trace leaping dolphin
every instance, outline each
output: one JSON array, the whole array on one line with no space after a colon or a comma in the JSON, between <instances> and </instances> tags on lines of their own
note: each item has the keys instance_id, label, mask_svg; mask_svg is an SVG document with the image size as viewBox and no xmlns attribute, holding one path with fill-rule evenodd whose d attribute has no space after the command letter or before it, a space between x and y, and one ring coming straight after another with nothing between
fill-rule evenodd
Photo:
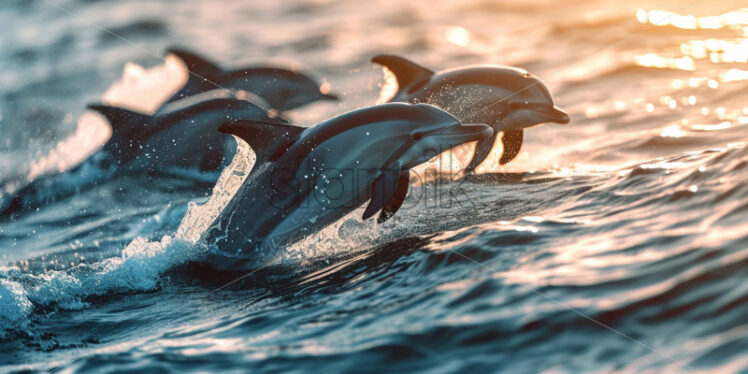
<instances>
[{"instance_id":1,"label":"leaping dolphin","mask_svg":"<svg viewBox=\"0 0 748 374\"><path fill-rule=\"evenodd\" d=\"M102 149L106 153L118 164L140 169L152 169L156 170L171 166L209 170L217 169L224 158L224 143L227 137L215 131L219 125L231 119L247 119L270 120L284 123L288 122L250 94L242 92L240 97L223 90L214 90L178 101L161 108L152 116L121 108L98 104L88 105L89 109L99 112L108 120L112 128L112 136Z\"/></svg>"},{"instance_id":2,"label":"leaping dolphin","mask_svg":"<svg viewBox=\"0 0 748 374\"><path fill-rule=\"evenodd\" d=\"M465 171L470 173L489 155L498 134L502 133L503 154L500 159L500 164L507 163L516 157L521 147L523 138L523 129L547 122L565 124L569 122L569 115L554 104L553 99L547 87L537 78L522 69L492 65L470 66L435 72L399 56L389 55L377 55L371 61L385 67L393 73L398 82L398 91L389 101L396 101L416 103L421 102L435 105L448 111L465 123L487 123L494 129L493 135L478 142L473 157Z\"/></svg>"},{"instance_id":3,"label":"leaping dolphin","mask_svg":"<svg viewBox=\"0 0 748 374\"><path fill-rule=\"evenodd\" d=\"M0 216L31 210L76 193L122 170L162 171L170 167L213 169L218 168L224 158L224 154L233 143L227 144L226 140L232 141L228 136L216 132L220 124L233 119L256 119L288 123L284 118L276 115L261 102L244 92L241 98L222 90L207 93L173 103L151 115L140 113L127 109L100 104L90 104L88 108L102 114L108 121L112 129L111 137L104 146L75 167L59 173L40 177L14 193L6 207L0 207Z\"/></svg>"},{"instance_id":4,"label":"leaping dolphin","mask_svg":"<svg viewBox=\"0 0 748 374\"><path fill-rule=\"evenodd\" d=\"M484 124L465 125L447 112L427 104L390 103L354 110L307 128L267 122L242 120L225 124L218 129L243 139L256 153L257 161L246 180L203 236L205 243L215 244L221 254L214 264L224 269L238 270L251 261L251 251L272 246L287 245L319 230L369 201L363 215L364 220L381 211L379 222L383 222L398 210L407 191L410 169L454 146L482 139L492 134L492 129Z\"/></svg>"},{"instance_id":5,"label":"leaping dolphin","mask_svg":"<svg viewBox=\"0 0 748 374\"><path fill-rule=\"evenodd\" d=\"M169 99L167 103L177 100L202 92L215 89L242 90L256 94L267 102L272 108L282 112L302 106L318 100L339 100L338 96L329 92L329 88L325 85L321 85L304 73L278 67L265 67L259 66L226 71L214 63L191 52L176 48L171 48L166 52L180 58L188 69L188 79L184 86Z\"/></svg>"}]
</instances>

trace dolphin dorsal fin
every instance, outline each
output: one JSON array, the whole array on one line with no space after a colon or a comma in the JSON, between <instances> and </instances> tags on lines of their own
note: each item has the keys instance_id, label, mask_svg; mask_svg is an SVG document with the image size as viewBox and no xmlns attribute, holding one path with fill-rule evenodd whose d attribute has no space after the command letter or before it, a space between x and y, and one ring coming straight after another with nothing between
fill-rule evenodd
<instances>
[{"instance_id":1,"label":"dolphin dorsal fin","mask_svg":"<svg viewBox=\"0 0 748 374\"><path fill-rule=\"evenodd\" d=\"M411 93L422 86L430 80L434 72L405 58L393 55L379 55L372 58L372 62L383 66L390 70L396 77L398 84L398 94L405 91Z\"/></svg>"},{"instance_id":2,"label":"dolphin dorsal fin","mask_svg":"<svg viewBox=\"0 0 748 374\"><path fill-rule=\"evenodd\" d=\"M281 149L299 136L299 134L307 128L287 124L267 121L251 120L242 119L225 123L218 128L220 132L233 135L240 138L250 145L257 157L256 166L271 159L271 157L279 152L284 152L286 149Z\"/></svg>"},{"instance_id":3,"label":"dolphin dorsal fin","mask_svg":"<svg viewBox=\"0 0 748 374\"><path fill-rule=\"evenodd\" d=\"M206 59L192 52L177 48L170 48L166 52L175 56L181 60L186 66L189 72L205 79L213 79L221 75L223 71L217 64Z\"/></svg>"},{"instance_id":4,"label":"dolphin dorsal fin","mask_svg":"<svg viewBox=\"0 0 748 374\"><path fill-rule=\"evenodd\" d=\"M137 147L132 150L125 150L132 148L136 144L141 144L151 136L155 129L151 123L151 116L123 108L100 104L88 104L88 108L99 113L105 117L108 121L112 130L112 135L108 141L104 146L113 157L122 163L129 161L137 154Z\"/></svg>"},{"instance_id":5,"label":"dolphin dorsal fin","mask_svg":"<svg viewBox=\"0 0 748 374\"><path fill-rule=\"evenodd\" d=\"M108 121L112 129L113 134L127 136L132 138L137 137L148 130L150 124L151 116L146 114L119 107L110 106L103 104L90 104L86 107L103 115Z\"/></svg>"},{"instance_id":6,"label":"dolphin dorsal fin","mask_svg":"<svg viewBox=\"0 0 748 374\"><path fill-rule=\"evenodd\" d=\"M219 81L224 71L218 65L194 53L178 48L170 48L166 52L175 56L181 60L186 66L188 75L187 80L183 87L167 100L165 104L211 89L221 88Z\"/></svg>"}]
</instances>

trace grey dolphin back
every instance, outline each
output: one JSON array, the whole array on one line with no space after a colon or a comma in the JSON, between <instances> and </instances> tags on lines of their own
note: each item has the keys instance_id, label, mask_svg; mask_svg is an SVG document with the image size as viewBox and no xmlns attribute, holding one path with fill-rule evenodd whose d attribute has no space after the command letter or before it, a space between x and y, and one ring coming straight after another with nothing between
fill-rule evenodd
<instances>
[{"instance_id":1,"label":"grey dolphin back","mask_svg":"<svg viewBox=\"0 0 748 374\"><path fill-rule=\"evenodd\" d=\"M372 62L383 66L390 70L396 77L398 84L398 91L396 96L404 92L408 93L412 93L426 84L434 74L433 71L404 58L393 55L379 55L372 58Z\"/></svg>"},{"instance_id":2,"label":"grey dolphin back","mask_svg":"<svg viewBox=\"0 0 748 374\"><path fill-rule=\"evenodd\" d=\"M188 131L191 127L209 124L216 126L230 119L236 120L246 118L270 119L269 111L263 103L254 101L249 98L240 99L233 95L225 96L214 96L210 95L201 101L197 101L190 97L171 104L168 108L151 116L126 109L100 104L90 104L89 108L100 113L106 117L112 129L112 136L103 148L116 161L122 165L135 159L141 151L140 147L162 132L167 131L173 131L170 136L178 138L182 133L177 129L169 130L173 127L183 126L184 131ZM215 126L209 130L199 131L196 136L206 135L206 142L211 143L207 146L213 151L206 152L206 156L200 166L201 170L211 170L216 168L223 159L222 147L219 140L214 137ZM275 116L272 120L281 123L287 123L286 119L280 116ZM201 117L204 113L209 116L205 118ZM193 118L193 122L188 121Z\"/></svg>"},{"instance_id":3,"label":"grey dolphin back","mask_svg":"<svg viewBox=\"0 0 748 374\"><path fill-rule=\"evenodd\" d=\"M337 95L321 91L320 83L311 77L297 69L287 68L276 66L255 66L231 70L224 69L215 63L195 53L178 48L171 48L166 52L182 60L188 71L188 79L182 87L163 104L165 105L181 99L207 91L219 89L232 92L248 91L258 95L274 109L280 111L291 110L318 100L340 100Z\"/></svg>"}]
</instances>

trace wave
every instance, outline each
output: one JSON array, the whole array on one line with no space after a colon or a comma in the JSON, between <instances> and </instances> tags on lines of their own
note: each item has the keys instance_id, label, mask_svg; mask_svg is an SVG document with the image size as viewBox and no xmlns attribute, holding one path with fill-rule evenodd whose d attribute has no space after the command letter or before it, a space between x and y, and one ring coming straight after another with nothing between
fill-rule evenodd
<instances>
[{"instance_id":1,"label":"wave","mask_svg":"<svg viewBox=\"0 0 748 374\"><path fill-rule=\"evenodd\" d=\"M159 285L164 272L180 264L199 260L205 249L167 236L157 242L151 242L142 238L135 239L122 252L120 256L105 259L91 265L81 265L69 271L50 271L37 275L23 273L17 268L0 267L0 308L0 334L5 334L9 330L22 330L28 327L29 317L34 310L55 307L63 309L81 309L87 305L86 299L92 296L98 296L116 293L142 292L156 289Z\"/></svg>"}]
</instances>

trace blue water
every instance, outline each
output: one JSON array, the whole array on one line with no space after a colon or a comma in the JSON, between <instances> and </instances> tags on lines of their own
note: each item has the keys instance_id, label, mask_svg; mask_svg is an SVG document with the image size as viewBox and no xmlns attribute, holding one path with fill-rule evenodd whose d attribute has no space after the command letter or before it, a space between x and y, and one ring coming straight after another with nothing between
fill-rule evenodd
<instances>
[{"instance_id":1,"label":"blue water","mask_svg":"<svg viewBox=\"0 0 748 374\"><path fill-rule=\"evenodd\" d=\"M501 168L496 153L471 178L422 178L396 216L382 226L360 221L362 208L310 238L263 257L264 266L251 273L220 273L205 265L212 249L194 240L209 209L230 195L252 154L240 154L215 187L216 174L174 169L162 174L127 174L81 190L78 194L12 220L0 219L0 371L110 372L115 371L181 372L250 371L287 372L748 372L748 94L748 12L743 1L714 2L636 1L619 2L383 1L373 7L355 1L297 0L287 2L14 0L0 4L0 95L0 199L33 178L74 165L107 139L108 129L84 108L87 102L103 100L151 111L178 85L179 70L160 58L167 46L180 45L196 49L227 66L272 62L302 65L344 96L340 104L317 103L288 114L298 124L312 124L334 114L377 102L383 71L367 61L378 53L402 54L436 70L479 62L520 66L541 77L573 119L569 125L545 125L528 130L519 159ZM423 177L440 164L436 162L420 171Z\"/></svg>"}]
</instances>

